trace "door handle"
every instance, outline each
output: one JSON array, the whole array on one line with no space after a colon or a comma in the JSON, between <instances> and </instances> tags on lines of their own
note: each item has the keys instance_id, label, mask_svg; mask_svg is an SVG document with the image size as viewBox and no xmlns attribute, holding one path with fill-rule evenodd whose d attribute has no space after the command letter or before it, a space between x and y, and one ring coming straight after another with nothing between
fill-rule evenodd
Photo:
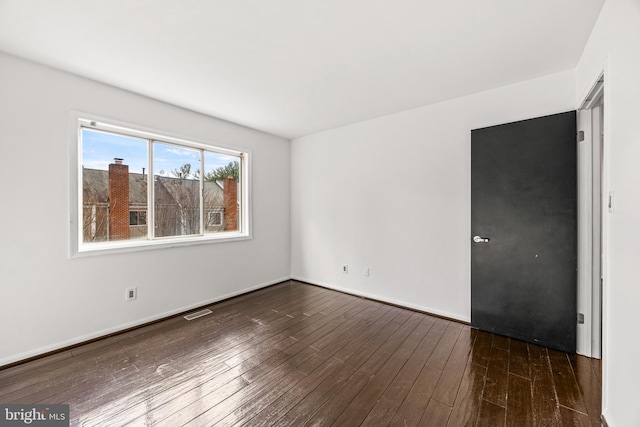
<instances>
[{"instance_id":1,"label":"door handle","mask_svg":"<svg viewBox=\"0 0 640 427\"><path fill-rule=\"evenodd\" d=\"M478 236L477 235L473 237L473 241L476 243L488 243L490 239L488 237L484 237Z\"/></svg>"}]
</instances>

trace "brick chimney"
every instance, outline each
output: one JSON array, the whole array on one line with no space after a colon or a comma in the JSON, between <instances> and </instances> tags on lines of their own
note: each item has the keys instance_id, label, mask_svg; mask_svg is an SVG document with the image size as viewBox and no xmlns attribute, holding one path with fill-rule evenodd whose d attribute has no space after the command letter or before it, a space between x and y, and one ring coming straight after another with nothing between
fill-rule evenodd
<instances>
[{"instance_id":1,"label":"brick chimney","mask_svg":"<svg viewBox=\"0 0 640 427\"><path fill-rule=\"evenodd\" d=\"M224 181L223 187L224 209L224 231L238 231L238 210L237 189L238 181L231 176L228 176Z\"/></svg>"},{"instance_id":2,"label":"brick chimney","mask_svg":"<svg viewBox=\"0 0 640 427\"><path fill-rule=\"evenodd\" d=\"M115 158L113 163L109 165L108 185L109 201L109 240L120 240L129 239L129 172L128 165L123 164L123 159Z\"/></svg>"}]
</instances>

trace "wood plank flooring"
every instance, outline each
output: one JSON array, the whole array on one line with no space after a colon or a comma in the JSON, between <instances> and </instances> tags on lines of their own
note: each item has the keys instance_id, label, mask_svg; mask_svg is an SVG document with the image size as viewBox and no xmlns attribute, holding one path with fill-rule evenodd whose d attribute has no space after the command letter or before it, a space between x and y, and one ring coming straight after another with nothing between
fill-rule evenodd
<instances>
[{"instance_id":1,"label":"wood plank flooring","mask_svg":"<svg viewBox=\"0 0 640 427\"><path fill-rule=\"evenodd\" d=\"M207 307L214 313L191 321L178 317L0 371L0 403L69 403L72 426L241 426L325 426L595 426L600 425L600 363L596 360L567 354L480 331L458 323L297 282L289 281Z\"/></svg>"}]
</instances>

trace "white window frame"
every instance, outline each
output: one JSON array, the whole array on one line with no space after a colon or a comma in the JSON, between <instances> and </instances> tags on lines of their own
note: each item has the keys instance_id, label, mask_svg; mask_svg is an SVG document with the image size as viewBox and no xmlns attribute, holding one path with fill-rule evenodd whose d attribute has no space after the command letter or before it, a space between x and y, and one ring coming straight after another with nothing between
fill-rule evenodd
<instances>
[{"instance_id":1,"label":"white window frame","mask_svg":"<svg viewBox=\"0 0 640 427\"><path fill-rule=\"evenodd\" d=\"M109 119L101 118L91 115L72 111L70 121L71 158L70 163L70 214L70 257L99 254L138 251L192 245L215 243L251 239L250 199L250 151L230 148L226 148L220 144L200 141L193 138L186 138L155 130L132 125ZM240 165L240 180L238 188L240 203L238 214L239 230L214 233L206 232L204 209L201 203L202 210L200 234L184 236L158 237L141 240L121 240L105 242L83 242L83 222L82 128L100 130L148 140L149 176L153 176L153 159L151 151L154 142L176 145L182 147L219 153L239 157ZM153 212L153 179L149 179L147 195L147 226L152 229L154 223ZM152 230L147 235L152 237ZM200 177L204 177L203 170Z\"/></svg>"}]
</instances>

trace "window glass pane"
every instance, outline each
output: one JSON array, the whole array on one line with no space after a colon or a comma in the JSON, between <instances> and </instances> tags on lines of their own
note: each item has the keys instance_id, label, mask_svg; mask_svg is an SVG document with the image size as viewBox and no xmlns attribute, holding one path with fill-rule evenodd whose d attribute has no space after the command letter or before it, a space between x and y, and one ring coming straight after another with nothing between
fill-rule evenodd
<instances>
[{"instance_id":1,"label":"window glass pane","mask_svg":"<svg viewBox=\"0 0 640 427\"><path fill-rule=\"evenodd\" d=\"M154 194L154 228L156 237L178 236L200 234L200 150L193 149L155 142L153 146Z\"/></svg>"},{"instance_id":2,"label":"window glass pane","mask_svg":"<svg viewBox=\"0 0 640 427\"><path fill-rule=\"evenodd\" d=\"M205 151L204 156L204 195L205 211L208 219L205 223L205 232L210 233L240 230L240 180L240 157Z\"/></svg>"},{"instance_id":3,"label":"window glass pane","mask_svg":"<svg viewBox=\"0 0 640 427\"><path fill-rule=\"evenodd\" d=\"M82 144L82 238L84 243L147 238L147 225L131 224L130 211L138 211L146 217L147 203L147 140L106 132L83 128L81 132Z\"/></svg>"}]
</instances>

